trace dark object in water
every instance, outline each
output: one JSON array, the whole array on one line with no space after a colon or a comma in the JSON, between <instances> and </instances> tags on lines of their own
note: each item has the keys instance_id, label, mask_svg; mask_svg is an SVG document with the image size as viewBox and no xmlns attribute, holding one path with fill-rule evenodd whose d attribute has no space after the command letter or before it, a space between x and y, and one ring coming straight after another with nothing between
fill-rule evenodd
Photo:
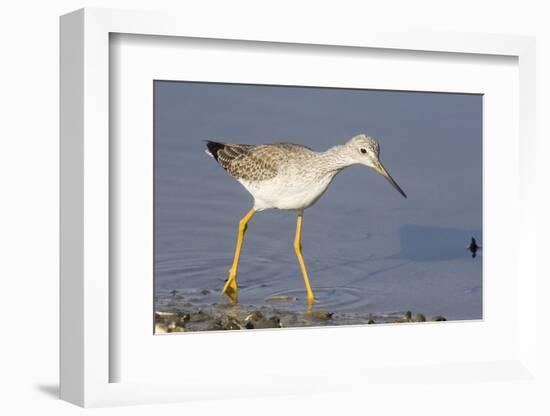
<instances>
[{"instance_id":1,"label":"dark object in water","mask_svg":"<svg viewBox=\"0 0 550 416\"><path fill-rule=\"evenodd\" d=\"M481 249L481 246L478 246L476 242L475 238L471 237L471 242L468 248L472 254L472 258L475 258L478 250Z\"/></svg>"}]
</instances>

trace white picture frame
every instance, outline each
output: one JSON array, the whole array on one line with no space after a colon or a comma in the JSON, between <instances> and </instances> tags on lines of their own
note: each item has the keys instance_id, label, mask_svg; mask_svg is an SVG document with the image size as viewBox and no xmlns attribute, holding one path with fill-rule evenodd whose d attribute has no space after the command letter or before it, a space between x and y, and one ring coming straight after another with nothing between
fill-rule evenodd
<instances>
[{"instance_id":1,"label":"white picture frame","mask_svg":"<svg viewBox=\"0 0 550 416\"><path fill-rule=\"evenodd\" d=\"M384 367L363 372L358 368L321 368L319 374L309 372L266 372L267 382L247 382L242 378L229 389L223 380L195 376L179 381L112 382L111 365L119 359L110 347L110 313L113 309L109 277L112 265L109 252L110 226L110 172L113 168L109 154L109 99L110 89L109 66L109 36L114 33L261 42L278 42L282 44L330 45L337 47L374 48L460 54L503 55L517 58L519 71L519 136L522 146L518 146L519 186L517 205L519 216L517 242L518 250L515 274L522 271L517 294L518 344L513 353L494 361L424 363L420 360L415 368L415 380L460 380L475 383L486 379L536 382L536 335L537 327L535 293L537 274L535 267L535 211L534 184L527 171L535 162L535 41L528 37L461 33L395 32L351 27L348 32L332 32L323 27L315 28L285 27L243 20L239 25L221 20L207 26L190 15L97 9L83 9L61 17L61 362L61 398L82 407L192 400L200 398L271 394L273 385L282 386L275 394L329 391L350 387L373 386L375 381L389 380L398 373L400 378L411 370Z\"/></svg>"}]
</instances>

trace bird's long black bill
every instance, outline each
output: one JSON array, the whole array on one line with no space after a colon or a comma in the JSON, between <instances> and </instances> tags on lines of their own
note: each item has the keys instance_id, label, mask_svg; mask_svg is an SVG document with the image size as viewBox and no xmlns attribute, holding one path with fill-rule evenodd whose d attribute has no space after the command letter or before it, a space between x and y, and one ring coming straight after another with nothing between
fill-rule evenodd
<instances>
[{"instance_id":1,"label":"bird's long black bill","mask_svg":"<svg viewBox=\"0 0 550 416\"><path fill-rule=\"evenodd\" d=\"M391 176L384 167L378 160L375 164L375 168L381 175L385 177L392 186L405 198L407 198L407 196L404 192Z\"/></svg>"}]
</instances>

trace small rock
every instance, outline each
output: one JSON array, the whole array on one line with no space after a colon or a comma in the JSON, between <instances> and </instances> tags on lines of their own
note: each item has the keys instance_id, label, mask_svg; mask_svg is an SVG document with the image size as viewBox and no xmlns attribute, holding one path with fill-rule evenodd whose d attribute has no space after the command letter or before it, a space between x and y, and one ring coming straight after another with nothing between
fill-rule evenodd
<instances>
[{"instance_id":1,"label":"small rock","mask_svg":"<svg viewBox=\"0 0 550 416\"><path fill-rule=\"evenodd\" d=\"M323 310L316 310L308 313L307 315L315 319L322 320L328 320L332 318L333 314L333 313Z\"/></svg>"},{"instance_id":2,"label":"small rock","mask_svg":"<svg viewBox=\"0 0 550 416\"><path fill-rule=\"evenodd\" d=\"M273 316L274 317L270 317L268 320L273 327L282 327L281 322L279 317Z\"/></svg>"},{"instance_id":3,"label":"small rock","mask_svg":"<svg viewBox=\"0 0 550 416\"><path fill-rule=\"evenodd\" d=\"M421 313L417 313L415 317L415 321L418 322L425 322L426 320L426 316Z\"/></svg>"},{"instance_id":4,"label":"small rock","mask_svg":"<svg viewBox=\"0 0 550 416\"><path fill-rule=\"evenodd\" d=\"M168 332L166 326L161 324L157 324L159 323L155 324L155 334L163 334Z\"/></svg>"},{"instance_id":5,"label":"small rock","mask_svg":"<svg viewBox=\"0 0 550 416\"><path fill-rule=\"evenodd\" d=\"M212 321L206 328L206 330L210 331L217 330L223 330L224 328L222 323L220 319L219 319Z\"/></svg>"},{"instance_id":6,"label":"small rock","mask_svg":"<svg viewBox=\"0 0 550 416\"><path fill-rule=\"evenodd\" d=\"M221 320L221 323L223 327L223 329L228 330L239 330L244 328L238 320L232 317L228 316L223 316Z\"/></svg>"},{"instance_id":7,"label":"small rock","mask_svg":"<svg viewBox=\"0 0 550 416\"><path fill-rule=\"evenodd\" d=\"M179 312L178 311L177 316L178 320L182 322L186 322L190 320L190 315L189 313Z\"/></svg>"},{"instance_id":8,"label":"small rock","mask_svg":"<svg viewBox=\"0 0 550 416\"><path fill-rule=\"evenodd\" d=\"M277 296L272 296L266 299L267 302L284 302L297 301L297 298L292 296L276 295Z\"/></svg>"},{"instance_id":9,"label":"small rock","mask_svg":"<svg viewBox=\"0 0 550 416\"><path fill-rule=\"evenodd\" d=\"M404 316L404 318L406 322L410 322L412 318L412 314L411 311L407 311Z\"/></svg>"},{"instance_id":10,"label":"small rock","mask_svg":"<svg viewBox=\"0 0 550 416\"><path fill-rule=\"evenodd\" d=\"M184 332L184 328L178 325L174 322L171 322L168 326L167 331L168 333L177 332Z\"/></svg>"},{"instance_id":11,"label":"small rock","mask_svg":"<svg viewBox=\"0 0 550 416\"><path fill-rule=\"evenodd\" d=\"M446 321L446 318L442 316L438 316L440 315L436 316L435 316L431 318L431 321Z\"/></svg>"},{"instance_id":12,"label":"small rock","mask_svg":"<svg viewBox=\"0 0 550 416\"><path fill-rule=\"evenodd\" d=\"M155 314L156 317L172 317L176 315L176 313L172 312L156 311Z\"/></svg>"},{"instance_id":13,"label":"small rock","mask_svg":"<svg viewBox=\"0 0 550 416\"><path fill-rule=\"evenodd\" d=\"M254 323L254 329L280 328L281 326L280 320L277 316L273 316L267 319L262 319Z\"/></svg>"},{"instance_id":14,"label":"small rock","mask_svg":"<svg viewBox=\"0 0 550 416\"><path fill-rule=\"evenodd\" d=\"M264 315L260 311L256 310L253 310L247 317L246 315L245 321L247 322L251 322L258 321L264 319Z\"/></svg>"},{"instance_id":15,"label":"small rock","mask_svg":"<svg viewBox=\"0 0 550 416\"><path fill-rule=\"evenodd\" d=\"M202 295L206 295L211 293L210 290L206 289L204 289L200 292Z\"/></svg>"},{"instance_id":16,"label":"small rock","mask_svg":"<svg viewBox=\"0 0 550 416\"><path fill-rule=\"evenodd\" d=\"M168 323L174 319L175 315L174 313L168 312L155 312L154 318L156 323L167 325Z\"/></svg>"},{"instance_id":17,"label":"small rock","mask_svg":"<svg viewBox=\"0 0 550 416\"><path fill-rule=\"evenodd\" d=\"M168 331L170 333L183 332L186 330L182 327L180 326L176 326L173 328L169 328Z\"/></svg>"},{"instance_id":18,"label":"small rock","mask_svg":"<svg viewBox=\"0 0 550 416\"><path fill-rule=\"evenodd\" d=\"M375 321L371 319L369 319L367 323L368 324L375 324Z\"/></svg>"}]
</instances>

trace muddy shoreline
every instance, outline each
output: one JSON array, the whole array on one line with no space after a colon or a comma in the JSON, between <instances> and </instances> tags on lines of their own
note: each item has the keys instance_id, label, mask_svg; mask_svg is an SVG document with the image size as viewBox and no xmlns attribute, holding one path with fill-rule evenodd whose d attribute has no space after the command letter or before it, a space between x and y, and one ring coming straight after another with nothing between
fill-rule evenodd
<instances>
[{"instance_id":1,"label":"muddy shoreline","mask_svg":"<svg viewBox=\"0 0 550 416\"><path fill-rule=\"evenodd\" d=\"M426 317L422 312L400 311L392 311L384 313L369 312L361 313L354 312L350 313L330 311L321 307L302 305L299 299L288 297L274 297L266 299L263 305L253 305L224 303L223 298L207 289L197 289L191 297L182 295L176 290L155 297L155 334L206 331L237 330L331 326L348 325L407 323L434 321L446 321L443 316Z\"/></svg>"}]
</instances>

